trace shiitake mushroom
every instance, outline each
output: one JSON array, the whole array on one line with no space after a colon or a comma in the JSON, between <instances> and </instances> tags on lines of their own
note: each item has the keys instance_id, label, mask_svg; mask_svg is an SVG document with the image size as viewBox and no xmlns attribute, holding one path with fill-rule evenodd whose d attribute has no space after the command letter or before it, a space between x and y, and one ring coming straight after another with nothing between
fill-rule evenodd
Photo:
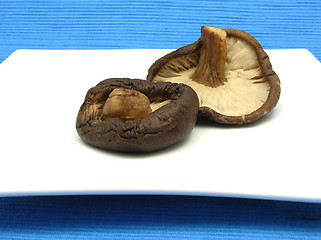
<instances>
[{"instance_id":1,"label":"shiitake mushroom","mask_svg":"<svg viewBox=\"0 0 321 240\"><path fill-rule=\"evenodd\" d=\"M84 101L79 110L76 121L76 127L78 134L83 141L94 146L105 149L124 152L149 152L162 149L180 141L190 133L196 123L199 106L198 98L195 92L188 86L184 84L168 83L156 83L138 79L120 78L105 79L99 83L94 87L88 90Z\"/></svg>"},{"instance_id":2,"label":"shiitake mushroom","mask_svg":"<svg viewBox=\"0 0 321 240\"><path fill-rule=\"evenodd\" d=\"M219 123L230 124L242 124L256 121L275 107L280 97L280 81L277 75L273 70L268 56L256 39L246 32L234 29L220 29L202 26L201 37L194 43L180 48L155 61L148 70L147 80L114 78L104 80L88 91L77 115L76 128L81 139L87 143L97 147L116 151L129 152L149 152L159 150L178 142L190 133L196 122L198 115Z\"/></svg>"},{"instance_id":3,"label":"shiitake mushroom","mask_svg":"<svg viewBox=\"0 0 321 240\"><path fill-rule=\"evenodd\" d=\"M201 30L201 37L194 43L180 48L155 61L150 67L148 71L147 80L157 82L166 82L183 83L188 85L194 89L198 96L200 105L199 115L220 123L229 124L240 124L253 122L272 110L276 105L280 96L280 81L277 75L273 70L268 56L256 39L246 32L234 29L221 29L203 26Z\"/></svg>"}]
</instances>

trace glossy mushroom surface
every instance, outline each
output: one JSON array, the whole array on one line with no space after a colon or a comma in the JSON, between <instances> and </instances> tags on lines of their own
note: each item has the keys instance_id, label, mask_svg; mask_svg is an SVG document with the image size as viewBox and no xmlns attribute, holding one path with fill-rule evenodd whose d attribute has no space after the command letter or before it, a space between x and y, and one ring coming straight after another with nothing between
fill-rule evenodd
<instances>
[{"instance_id":1,"label":"glossy mushroom surface","mask_svg":"<svg viewBox=\"0 0 321 240\"><path fill-rule=\"evenodd\" d=\"M190 133L196 123L199 106L198 98L195 92L191 88L183 84L167 83L156 83L144 80L134 79L112 78L114 79L107 79L99 83L94 87L88 90L84 101L79 110L76 122L76 127L78 134L83 141L91 145L101 148L115 151L126 152L149 152L159 150L167 147L180 141Z\"/></svg>"},{"instance_id":2,"label":"glossy mushroom surface","mask_svg":"<svg viewBox=\"0 0 321 240\"><path fill-rule=\"evenodd\" d=\"M199 115L220 123L229 124L241 124L255 121L273 109L276 105L280 96L280 81L277 75L273 70L268 56L256 39L246 32L234 29L221 29L203 26L201 30L201 37L194 43L183 47L160 58L149 68L148 73L147 80L157 82L164 82L183 83L188 85L194 89L198 96L200 104Z\"/></svg>"}]
</instances>

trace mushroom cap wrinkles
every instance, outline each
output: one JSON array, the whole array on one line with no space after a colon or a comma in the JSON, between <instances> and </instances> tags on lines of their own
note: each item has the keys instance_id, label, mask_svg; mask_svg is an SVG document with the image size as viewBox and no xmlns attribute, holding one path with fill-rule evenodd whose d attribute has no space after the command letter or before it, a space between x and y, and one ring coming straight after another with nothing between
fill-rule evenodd
<instances>
[{"instance_id":1,"label":"mushroom cap wrinkles","mask_svg":"<svg viewBox=\"0 0 321 240\"><path fill-rule=\"evenodd\" d=\"M196 123L199 106L198 98L195 92L189 87L183 84L167 83L156 83L138 79L120 78L113 78L102 81L92 88L88 90L84 101L79 110L76 122L76 129L81 139L88 144L101 148L115 151L128 152L149 152L162 149L180 141L190 133ZM101 118L103 105L111 92L117 88L132 89L140 92L146 95L152 104L170 100L167 104L162 105L152 112L140 120L130 121L125 121L119 118L113 117Z\"/></svg>"}]
</instances>

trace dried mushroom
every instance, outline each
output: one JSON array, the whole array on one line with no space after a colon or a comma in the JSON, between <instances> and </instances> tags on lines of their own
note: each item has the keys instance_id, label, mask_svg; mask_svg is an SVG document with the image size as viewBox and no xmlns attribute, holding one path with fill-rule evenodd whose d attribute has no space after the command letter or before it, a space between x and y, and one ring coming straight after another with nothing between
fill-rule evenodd
<instances>
[{"instance_id":1,"label":"dried mushroom","mask_svg":"<svg viewBox=\"0 0 321 240\"><path fill-rule=\"evenodd\" d=\"M147 80L158 82L166 82L183 83L188 85L194 89L199 98L200 108L199 115L220 123L231 124L241 124L255 121L273 109L277 104L280 94L280 82L278 77L272 69L268 56L256 39L247 33L236 29L221 29L203 26L201 30L201 37L194 43L183 47L166 55L158 60L149 68L148 73Z\"/></svg>"},{"instance_id":2,"label":"dried mushroom","mask_svg":"<svg viewBox=\"0 0 321 240\"><path fill-rule=\"evenodd\" d=\"M131 152L146 152L155 151L161 149L178 142L188 135L195 125L197 118L199 106L198 98L195 92L188 86L183 84L167 83L157 83L136 79L125 79L116 78L105 80L99 83L94 87L88 90L84 101L78 113L76 124L76 128L79 135L82 140L89 144L97 147L116 151Z\"/></svg>"}]
</instances>

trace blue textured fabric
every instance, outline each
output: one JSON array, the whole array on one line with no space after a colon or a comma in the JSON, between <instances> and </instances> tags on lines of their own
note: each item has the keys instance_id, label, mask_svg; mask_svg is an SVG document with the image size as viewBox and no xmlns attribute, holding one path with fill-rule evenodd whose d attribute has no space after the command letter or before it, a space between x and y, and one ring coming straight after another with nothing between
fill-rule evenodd
<instances>
[{"instance_id":1,"label":"blue textured fabric","mask_svg":"<svg viewBox=\"0 0 321 240\"><path fill-rule=\"evenodd\" d=\"M168 1L152 0L119 1L115 0L106 1L90 0L67 0L63 1L53 0L0 0L0 62L17 49L25 48L30 49L124 49L159 48L164 49L177 48L195 41L200 35L200 26L205 25L223 28L236 28L249 32L267 49L302 48L308 48L320 61L321 57L320 43L321 39L321 0L304 1L294 0L267 0L263 1L251 0L246 1L228 0L218 0L214 1L204 0L197 1L175 0Z\"/></svg>"},{"instance_id":2,"label":"blue textured fabric","mask_svg":"<svg viewBox=\"0 0 321 240\"><path fill-rule=\"evenodd\" d=\"M30 197L0 198L0 239L133 239L147 239L151 240L166 239L285 239L317 239L321 239L321 205L312 203L297 203L274 201L243 199L204 197L156 196L55 196L51 197Z\"/></svg>"},{"instance_id":3,"label":"blue textured fabric","mask_svg":"<svg viewBox=\"0 0 321 240\"><path fill-rule=\"evenodd\" d=\"M163 1L155 0L119 0L104 1L92 0L0 0L0 63L14 51L18 49L120 49L177 48L195 41L200 35L200 26L205 25L226 28L235 28L249 32L267 49L307 48L321 61L321 0L304 1L294 0L250 0L246 1L226 0L211 1L207 0L194 1L180 0ZM184 239L321 239L321 204L228 198L175 196L53 196L49 197L0 197L0 239Z\"/></svg>"}]
</instances>

